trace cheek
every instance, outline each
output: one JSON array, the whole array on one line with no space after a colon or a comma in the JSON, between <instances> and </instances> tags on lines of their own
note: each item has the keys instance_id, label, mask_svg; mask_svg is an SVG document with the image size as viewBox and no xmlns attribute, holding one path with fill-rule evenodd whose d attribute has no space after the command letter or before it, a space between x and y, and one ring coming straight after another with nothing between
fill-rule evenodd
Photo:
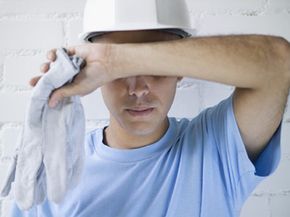
<instances>
[{"instance_id":1,"label":"cheek","mask_svg":"<svg viewBox=\"0 0 290 217\"><path fill-rule=\"evenodd\" d=\"M160 83L160 84L156 86L155 93L158 93L159 97L159 98L162 102L162 104L167 105L165 106L171 105L174 99L176 91L176 82L168 82L164 83Z\"/></svg>"},{"instance_id":2,"label":"cheek","mask_svg":"<svg viewBox=\"0 0 290 217\"><path fill-rule=\"evenodd\" d=\"M104 101L109 110L119 107L121 102L120 102L123 94L125 94L125 90L124 87L113 82L111 83L109 83L101 87L101 91L103 98Z\"/></svg>"},{"instance_id":3,"label":"cheek","mask_svg":"<svg viewBox=\"0 0 290 217\"><path fill-rule=\"evenodd\" d=\"M108 109L110 110L116 102L115 102L114 98L115 98L114 94L114 90L113 92L109 87L105 86L104 85L101 89L101 93L102 93L103 100Z\"/></svg>"}]
</instances>

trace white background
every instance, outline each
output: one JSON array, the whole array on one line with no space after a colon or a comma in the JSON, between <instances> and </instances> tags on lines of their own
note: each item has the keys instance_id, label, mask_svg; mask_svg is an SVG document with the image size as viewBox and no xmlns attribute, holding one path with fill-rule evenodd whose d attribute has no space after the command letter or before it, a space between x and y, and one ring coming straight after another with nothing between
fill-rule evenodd
<instances>
[{"instance_id":1,"label":"white background","mask_svg":"<svg viewBox=\"0 0 290 217\"><path fill-rule=\"evenodd\" d=\"M24 113L31 91L28 82L29 78L39 73L39 65L45 61L45 53L51 48L78 44L77 34L81 31L82 11L85 0L0 0L0 162L5 162L11 155L24 119ZM290 0L187 0L191 17L197 28L199 35L234 34L256 33L282 36L290 41ZM243 209L241 216L246 217L262 216L267 217L290 217L290 113L289 108L284 115L282 138L282 157L280 165L275 174L259 185L248 200ZM209 82L185 79L179 86L174 104L170 112L170 116L185 117L192 118L205 108L215 104L227 96L233 91L233 87ZM108 112L104 106L99 90L83 98L87 121L87 128L99 127L107 124ZM6 217L9 204L9 200L5 200L2 204L2 208L0 212L0 217ZM0 166L0 182L4 168Z\"/></svg>"}]
</instances>

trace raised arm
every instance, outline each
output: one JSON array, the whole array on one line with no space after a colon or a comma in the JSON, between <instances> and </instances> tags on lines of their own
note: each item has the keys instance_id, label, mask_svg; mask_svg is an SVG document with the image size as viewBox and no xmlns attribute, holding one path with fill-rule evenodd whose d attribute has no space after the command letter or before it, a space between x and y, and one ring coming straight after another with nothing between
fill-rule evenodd
<instances>
[{"instance_id":1,"label":"raised arm","mask_svg":"<svg viewBox=\"0 0 290 217\"><path fill-rule=\"evenodd\" d=\"M228 36L199 37L180 40L162 41L164 42L109 44L88 44L75 47L70 51L87 60L87 65L73 83L54 92L49 102L57 101L64 97L74 95L86 95L99 87L103 84L119 78L141 75L191 77L231 85L236 87L234 94L234 112L240 132L250 159L254 161L272 136L281 122L290 86L290 43L281 37L258 35L232 35ZM39 78L35 78L32 83L36 83Z\"/></svg>"},{"instance_id":2,"label":"raised arm","mask_svg":"<svg viewBox=\"0 0 290 217\"><path fill-rule=\"evenodd\" d=\"M146 74L166 76L184 76L217 82L235 86L234 99L234 112L246 149L251 160L255 160L259 154L265 147L267 143L274 133L279 125L282 119L290 85L290 44L284 38L258 35L242 35L240 36L223 36L192 38L185 40L178 40L169 42L115 45L114 64L118 65L118 69L130 76L140 74Z\"/></svg>"}]
</instances>

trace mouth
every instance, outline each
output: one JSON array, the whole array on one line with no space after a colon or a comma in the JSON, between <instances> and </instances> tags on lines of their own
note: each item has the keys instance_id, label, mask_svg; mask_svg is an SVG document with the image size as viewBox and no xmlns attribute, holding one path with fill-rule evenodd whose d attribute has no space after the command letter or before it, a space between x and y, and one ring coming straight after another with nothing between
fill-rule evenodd
<instances>
[{"instance_id":1,"label":"mouth","mask_svg":"<svg viewBox=\"0 0 290 217\"><path fill-rule=\"evenodd\" d=\"M151 108L138 108L126 109L126 110L131 116L136 117L142 117L147 116L151 114L153 112L154 108L150 107Z\"/></svg>"}]
</instances>

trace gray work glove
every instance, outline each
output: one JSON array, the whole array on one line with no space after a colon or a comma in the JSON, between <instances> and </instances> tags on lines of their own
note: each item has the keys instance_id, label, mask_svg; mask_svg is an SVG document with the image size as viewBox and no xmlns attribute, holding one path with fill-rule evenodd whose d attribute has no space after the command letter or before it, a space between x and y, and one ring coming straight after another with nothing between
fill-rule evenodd
<instances>
[{"instance_id":1,"label":"gray work glove","mask_svg":"<svg viewBox=\"0 0 290 217\"><path fill-rule=\"evenodd\" d=\"M49 97L53 90L62 86L67 83L71 82L74 76L79 72L83 62L81 58L73 56L70 58L64 49L58 49L56 53L57 57L56 61L51 64L50 69L39 81L33 90L30 103L26 114L24 126L14 157L8 169L8 173L4 181L3 186L0 186L0 195L3 197L8 195L10 191L12 182L14 181L14 194L16 203L21 209L26 210L43 202L46 196L53 202L58 203L64 199L66 192L77 185L83 168L84 152L85 126L85 118L83 109L79 96L67 97L54 108L49 108L48 103Z\"/></svg>"}]
</instances>

